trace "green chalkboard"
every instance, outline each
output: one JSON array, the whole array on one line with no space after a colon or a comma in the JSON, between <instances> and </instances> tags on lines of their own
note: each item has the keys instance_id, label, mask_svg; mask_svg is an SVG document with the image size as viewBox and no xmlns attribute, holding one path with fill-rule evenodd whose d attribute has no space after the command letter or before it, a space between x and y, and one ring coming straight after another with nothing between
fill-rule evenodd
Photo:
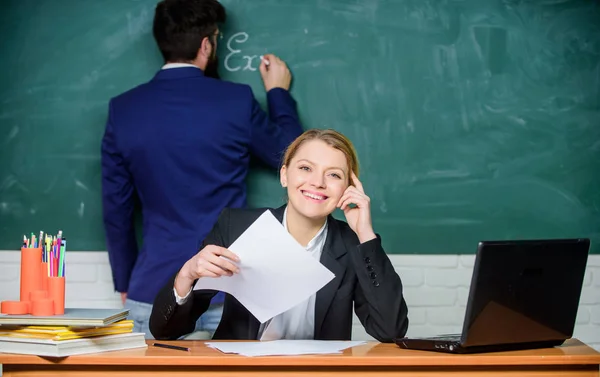
<instances>
[{"instance_id":1,"label":"green chalkboard","mask_svg":"<svg viewBox=\"0 0 600 377\"><path fill-rule=\"evenodd\" d=\"M362 163L362 180L371 199L374 224L390 253L473 253L480 239L591 237L597 254L600 235L600 4L596 1L446 0L223 0L230 16L218 49L223 78L250 84L261 102L265 96L257 69L259 55L272 51L287 61L294 76L293 90L305 128L336 128L354 140ZM0 73L0 249L17 249L23 233L64 230L71 250L105 250L101 213L99 152L109 98L150 79L163 62L150 34L155 0L4 0L0 6ZM251 206L278 206L284 195L275 174L256 167L249 178Z\"/></svg>"}]
</instances>

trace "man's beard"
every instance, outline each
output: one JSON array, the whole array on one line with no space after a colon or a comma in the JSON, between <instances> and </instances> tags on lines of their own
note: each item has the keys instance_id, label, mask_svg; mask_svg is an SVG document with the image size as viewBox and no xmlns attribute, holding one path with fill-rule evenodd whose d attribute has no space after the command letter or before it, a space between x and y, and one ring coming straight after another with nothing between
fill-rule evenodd
<instances>
[{"instance_id":1,"label":"man's beard","mask_svg":"<svg viewBox=\"0 0 600 377\"><path fill-rule=\"evenodd\" d=\"M204 73L206 77L212 77L210 78L220 79L219 73L218 72L219 60L217 55L215 49L213 49L213 53L206 66L205 71Z\"/></svg>"}]
</instances>

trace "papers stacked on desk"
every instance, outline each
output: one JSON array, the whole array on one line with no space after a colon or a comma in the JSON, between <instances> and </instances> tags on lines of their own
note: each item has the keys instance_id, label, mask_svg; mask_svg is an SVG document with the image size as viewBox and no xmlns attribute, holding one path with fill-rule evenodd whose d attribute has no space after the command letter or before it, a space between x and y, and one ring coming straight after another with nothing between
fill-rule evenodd
<instances>
[{"instance_id":1,"label":"papers stacked on desk","mask_svg":"<svg viewBox=\"0 0 600 377\"><path fill-rule=\"evenodd\" d=\"M58 340L30 338L22 338L0 337L0 352L36 355L41 356L61 357L84 354L147 347L143 333L133 333L128 333L67 340Z\"/></svg>"},{"instance_id":2,"label":"papers stacked on desk","mask_svg":"<svg viewBox=\"0 0 600 377\"><path fill-rule=\"evenodd\" d=\"M339 354L345 349L364 344L364 341L330 341L308 340L277 340L275 341L251 342L206 342L207 346L218 350L224 353L232 353L244 356L272 356L295 355L322 354Z\"/></svg>"},{"instance_id":3,"label":"papers stacked on desk","mask_svg":"<svg viewBox=\"0 0 600 377\"><path fill-rule=\"evenodd\" d=\"M129 311L128 309L98 309L76 308L65 308L65 312L61 315L43 316L34 316L30 314L18 315L14 315L0 314L0 325L33 325L56 326L105 326L127 318Z\"/></svg>"},{"instance_id":4,"label":"papers stacked on desk","mask_svg":"<svg viewBox=\"0 0 600 377\"><path fill-rule=\"evenodd\" d=\"M61 357L73 355L119 350L142 347L147 347L144 333L133 333L133 320L123 320L106 326L83 327L79 326L52 326L32 325L28 326L8 325L0 325L0 352L27 354L42 356L48 356Z\"/></svg>"}]
</instances>

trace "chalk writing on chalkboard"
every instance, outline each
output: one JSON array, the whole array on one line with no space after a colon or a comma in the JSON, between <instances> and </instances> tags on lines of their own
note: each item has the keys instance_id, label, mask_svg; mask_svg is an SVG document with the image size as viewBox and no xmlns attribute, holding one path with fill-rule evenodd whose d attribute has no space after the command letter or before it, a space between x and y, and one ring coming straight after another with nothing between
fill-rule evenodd
<instances>
[{"instance_id":1,"label":"chalk writing on chalkboard","mask_svg":"<svg viewBox=\"0 0 600 377\"><path fill-rule=\"evenodd\" d=\"M256 71L258 66L260 63L260 59L259 55L243 55L241 48L236 48L248 41L250 37L247 32L239 32L232 35L228 38L226 46L228 51L224 61L224 65L227 70L231 72L239 71L240 69L243 71ZM233 62L230 60L236 61L240 59L240 56L242 60L237 62ZM256 64L254 63L256 58Z\"/></svg>"}]
</instances>

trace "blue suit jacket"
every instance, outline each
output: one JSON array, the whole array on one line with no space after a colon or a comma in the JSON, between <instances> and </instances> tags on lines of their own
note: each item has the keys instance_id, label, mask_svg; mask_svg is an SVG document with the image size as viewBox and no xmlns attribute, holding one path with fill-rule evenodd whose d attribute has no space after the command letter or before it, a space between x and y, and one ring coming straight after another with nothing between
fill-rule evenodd
<instances>
[{"instance_id":1,"label":"blue suit jacket","mask_svg":"<svg viewBox=\"0 0 600 377\"><path fill-rule=\"evenodd\" d=\"M248 172L250 154L254 154L273 168L278 168L282 152L302 131L297 114L295 102L286 90L275 88L267 93L269 116L260 108L249 86L227 82L206 77L201 70L193 67L161 69L151 81L111 99L105 133L102 142L102 179L103 213L107 244L115 288L118 292L128 292L128 298L152 304L158 291L185 262L198 251L199 240L204 239L225 207L244 207L246 203L245 179ZM135 191L141 201L143 222L143 244L139 253L134 230L133 215Z\"/></svg>"}]
</instances>

